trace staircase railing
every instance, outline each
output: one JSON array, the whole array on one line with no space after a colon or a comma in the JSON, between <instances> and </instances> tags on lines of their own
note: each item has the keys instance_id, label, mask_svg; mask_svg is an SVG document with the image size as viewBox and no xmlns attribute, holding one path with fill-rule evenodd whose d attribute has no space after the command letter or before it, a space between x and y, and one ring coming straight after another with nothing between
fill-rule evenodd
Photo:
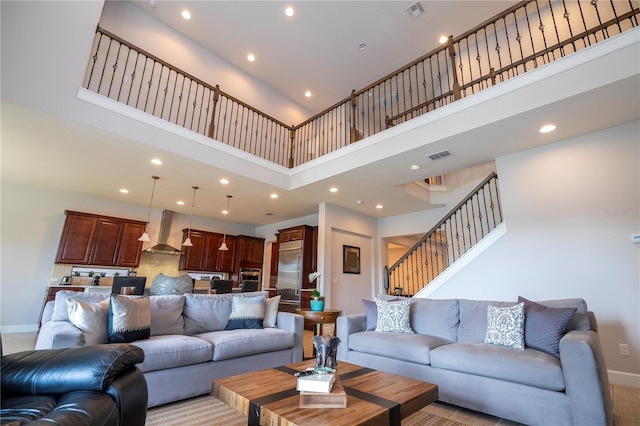
<instances>
[{"instance_id":1,"label":"staircase railing","mask_svg":"<svg viewBox=\"0 0 640 426\"><path fill-rule=\"evenodd\" d=\"M97 29L83 87L244 151L289 168L294 167L499 83L638 26L636 0L618 1L593 0L589 2L578 1L525 0L457 37L450 36L448 43L430 52L362 89L353 92L342 100L299 125L289 126L222 91L219 86L206 83L174 66L102 29Z\"/></svg>"},{"instance_id":2,"label":"staircase railing","mask_svg":"<svg viewBox=\"0 0 640 426\"><path fill-rule=\"evenodd\" d=\"M432 280L469 250L503 221L498 184L498 178L496 173L492 173L475 188L440 221L428 232L403 256L389 268L385 267L385 286L390 294L414 295L423 288L429 284Z\"/></svg>"}]
</instances>

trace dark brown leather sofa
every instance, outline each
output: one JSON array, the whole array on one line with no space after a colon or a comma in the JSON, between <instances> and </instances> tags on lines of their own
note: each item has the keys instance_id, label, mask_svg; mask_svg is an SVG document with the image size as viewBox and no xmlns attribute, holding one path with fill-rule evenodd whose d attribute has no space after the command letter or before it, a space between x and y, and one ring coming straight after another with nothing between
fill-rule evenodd
<instances>
[{"instance_id":1,"label":"dark brown leather sofa","mask_svg":"<svg viewBox=\"0 0 640 426\"><path fill-rule=\"evenodd\" d=\"M146 418L148 390L144 377L136 365L144 360L144 352L136 346L129 344L110 344L61 349L24 351L2 357L0 369L1 391L0 424L4 426L14 426L27 424L38 425L63 425L144 426Z\"/></svg>"}]
</instances>

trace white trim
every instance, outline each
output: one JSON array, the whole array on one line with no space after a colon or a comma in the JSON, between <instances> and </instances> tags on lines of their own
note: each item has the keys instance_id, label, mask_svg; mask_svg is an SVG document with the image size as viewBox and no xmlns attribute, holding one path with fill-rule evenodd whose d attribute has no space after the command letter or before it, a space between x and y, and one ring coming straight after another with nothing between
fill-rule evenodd
<instances>
[{"instance_id":1,"label":"white trim","mask_svg":"<svg viewBox=\"0 0 640 426\"><path fill-rule=\"evenodd\" d=\"M499 239L507 233L506 223L502 222L467 252L465 253L427 285L427 286L418 292L414 297L421 298L427 298L445 284L445 283Z\"/></svg>"},{"instance_id":2,"label":"white trim","mask_svg":"<svg viewBox=\"0 0 640 426\"><path fill-rule=\"evenodd\" d=\"M0 332L4 334L18 333L37 332L38 330L37 324L25 324L23 325L16 325L0 326Z\"/></svg>"},{"instance_id":3,"label":"white trim","mask_svg":"<svg viewBox=\"0 0 640 426\"><path fill-rule=\"evenodd\" d=\"M635 374L617 371L608 370L608 376L610 384L623 386L635 388L640 388L640 374Z\"/></svg>"}]
</instances>

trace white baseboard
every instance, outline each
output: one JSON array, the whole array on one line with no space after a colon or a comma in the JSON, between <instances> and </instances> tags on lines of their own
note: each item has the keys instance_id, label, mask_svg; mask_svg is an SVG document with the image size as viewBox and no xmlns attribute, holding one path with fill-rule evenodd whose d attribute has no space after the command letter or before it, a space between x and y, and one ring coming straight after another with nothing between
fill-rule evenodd
<instances>
[{"instance_id":1,"label":"white baseboard","mask_svg":"<svg viewBox=\"0 0 640 426\"><path fill-rule=\"evenodd\" d=\"M0 331L4 334L17 333L38 332L37 324L27 324L25 325L2 326L0 326Z\"/></svg>"},{"instance_id":2,"label":"white baseboard","mask_svg":"<svg viewBox=\"0 0 640 426\"><path fill-rule=\"evenodd\" d=\"M635 388L640 388L640 375L616 371L608 370L608 376L610 384L623 386Z\"/></svg>"}]
</instances>

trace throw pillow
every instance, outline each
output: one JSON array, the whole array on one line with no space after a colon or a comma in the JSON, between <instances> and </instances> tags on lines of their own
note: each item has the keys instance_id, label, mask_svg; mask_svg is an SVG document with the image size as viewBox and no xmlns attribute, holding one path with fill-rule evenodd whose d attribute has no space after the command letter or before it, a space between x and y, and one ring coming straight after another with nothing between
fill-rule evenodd
<instances>
[{"instance_id":1,"label":"throw pillow","mask_svg":"<svg viewBox=\"0 0 640 426\"><path fill-rule=\"evenodd\" d=\"M67 299L74 299L81 300L88 303L96 303L108 298L109 294L96 292L92 293L79 292L67 290L57 291L55 297L55 301L51 321L69 321Z\"/></svg>"},{"instance_id":2,"label":"throw pillow","mask_svg":"<svg viewBox=\"0 0 640 426\"><path fill-rule=\"evenodd\" d=\"M97 303L88 303L78 299L67 299L69 322L83 332L84 341L84 345L106 344L108 341L108 323L109 299L107 298Z\"/></svg>"},{"instance_id":3,"label":"throw pillow","mask_svg":"<svg viewBox=\"0 0 640 426\"><path fill-rule=\"evenodd\" d=\"M149 296L150 305L151 327L150 336L184 334L184 319L182 314L185 301L184 295L159 295L159 296Z\"/></svg>"},{"instance_id":4,"label":"throw pillow","mask_svg":"<svg viewBox=\"0 0 640 426\"><path fill-rule=\"evenodd\" d=\"M366 315L366 326L365 331L375 331L377 324L377 320L378 314L376 302L364 299L361 299L362 303L365 309ZM382 299L379 294L379 300L392 301L396 301L398 300L397 296L390 299Z\"/></svg>"},{"instance_id":5,"label":"throw pillow","mask_svg":"<svg viewBox=\"0 0 640 426\"><path fill-rule=\"evenodd\" d=\"M232 311L227 324L224 330L245 329L254 329L263 328L263 322L265 313L266 297L242 297L234 296L232 299Z\"/></svg>"},{"instance_id":6,"label":"throw pillow","mask_svg":"<svg viewBox=\"0 0 640 426\"><path fill-rule=\"evenodd\" d=\"M263 321L263 328L275 328L276 326L277 316L279 305L281 299L281 295L277 295L277 296L270 298L266 300L264 320Z\"/></svg>"},{"instance_id":7,"label":"throw pillow","mask_svg":"<svg viewBox=\"0 0 640 426\"><path fill-rule=\"evenodd\" d=\"M153 280L149 290L149 295L179 295L193 292L194 282L192 278L187 274L175 277L162 274L164 273L159 273Z\"/></svg>"},{"instance_id":8,"label":"throw pillow","mask_svg":"<svg viewBox=\"0 0 640 426\"><path fill-rule=\"evenodd\" d=\"M151 320L149 296L128 296L112 294L110 304L108 326L109 324L109 343L129 343L138 340L148 339L150 335Z\"/></svg>"},{"instance_id":9,"label":"throw pillow","mask_svg":"<svg viewBox=\"0 0 640 426\"><path fill-rule=\"evenodd\" d=\"M577 308L550 308L523 298L519 296L518 301L524 303L525 322L524 327L525 346L542 351L559 358L559 343L561 338L567 331L569 325L572 320Z\"/></svg>"},{"instance_id":10,"label":"throw pillow","mask_svg":"<svg viewBox=\"0 0 640 426\"><path fill-rule=\"evenodd\" d=\"M409 316L410 312L410 299L406 297L406 299L394 301L385 301L376 299L377 314L376 331L381 332L404 333L413 333L410 324L410 320Z\"/></svg>"},{"instance_id":11,"label":"throw pillow","mask_svg":"<svg viewBox=\"0 0 640 426\"><path fill-rule=\"evenodd\" d=\"M487 329L485 339L485 343L494 344L520 350L524 350L524 303L519 303L509 307L499 307L492 305L488 305L487 310Z\"/></svg>"}]
</instances>

